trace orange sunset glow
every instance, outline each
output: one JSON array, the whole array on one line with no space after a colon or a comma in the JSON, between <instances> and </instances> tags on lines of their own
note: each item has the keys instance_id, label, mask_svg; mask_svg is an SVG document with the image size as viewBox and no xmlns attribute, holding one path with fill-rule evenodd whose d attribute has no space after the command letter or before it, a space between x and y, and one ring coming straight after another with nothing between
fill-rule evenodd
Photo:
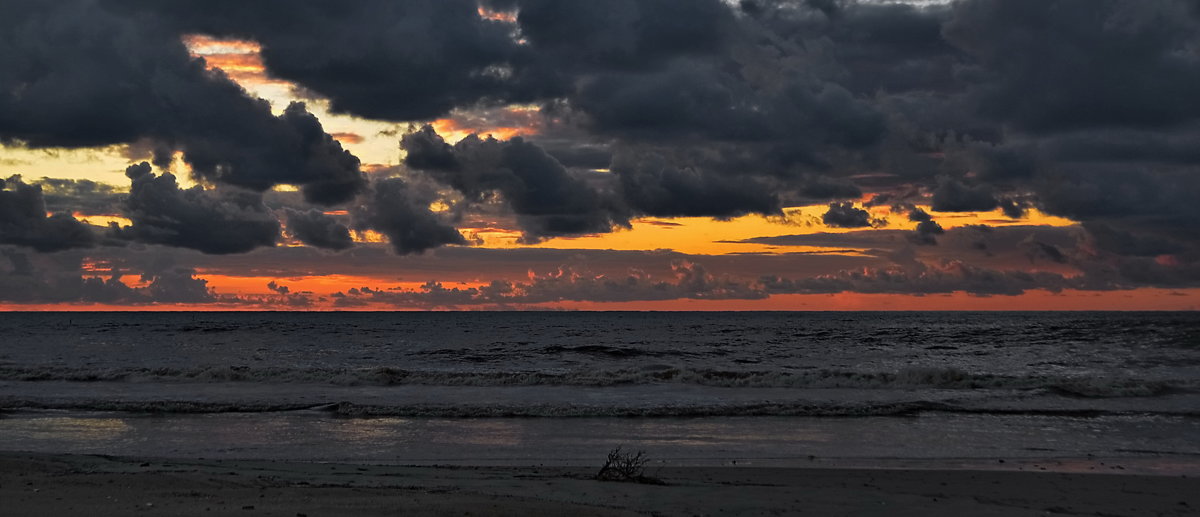
<instances>
[{"instance_id":1,"label":"orange sunset glow","mask_svg":"<svg viewBox=\"0 0 1200 517\"><path fill-rule=\"evenodd\" d=\"M502 12L489 9L483 6L480 6L477 11L480 17L489 20L507 23L515 23L517 20L517 12Z\"/></svg>"},{"instance_id":2,"label":"orange sunset glow","mask_svg":"<svg viewBox=\"0 0 1200 517\"><path fill-rule=\"evenodd\" d=\"M534 135L538 134L538 129L536 125L538 117L537 111L526 107L517 106L506 109L508 114L517 115L519 119L524 119L529 126L506 126L474 125L469 122L455 119L437 119L431 123L432 127L449 142L456 142L472 134L479 135L484 138L491 137L500 140L509 140L515 137Z\"/></svg>"},{"instance_id":3,"label":"orange sunset glow","mask_svg":"<svg viewBox=\"0 0 1200 517\"><path fill-rule=\"evenodd\" d=\"M191 34L183 37L183 42L194 57L202 57L209 69L219 69L236 81L245 85L266 84L274 82L267 74L261 55L261 47L257 42L233 39L220 39L201 34Z\"/></svg>"}]
</instances>

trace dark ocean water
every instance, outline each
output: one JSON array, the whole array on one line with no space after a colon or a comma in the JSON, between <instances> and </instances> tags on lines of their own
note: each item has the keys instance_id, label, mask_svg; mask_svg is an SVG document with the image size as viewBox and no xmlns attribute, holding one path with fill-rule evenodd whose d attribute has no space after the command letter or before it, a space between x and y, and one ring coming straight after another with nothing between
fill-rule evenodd
<instances>
[{"instance_id":1,"label":"dark ocean water","mask_svg":"<svg viewBox=\"0 0 1200 517\"><path fill-rule=\"evenodd\" d=\"M1171 459L1188 463L1200 456L1200 313L513 313L11 313L0 315L0 440L8 449L392 461L523 461L537 457L571 458L614 443L635 443L677 459L786 461L810 456L892 458L1079 457L1089 455Z\"/></svg>"}]
</instances>

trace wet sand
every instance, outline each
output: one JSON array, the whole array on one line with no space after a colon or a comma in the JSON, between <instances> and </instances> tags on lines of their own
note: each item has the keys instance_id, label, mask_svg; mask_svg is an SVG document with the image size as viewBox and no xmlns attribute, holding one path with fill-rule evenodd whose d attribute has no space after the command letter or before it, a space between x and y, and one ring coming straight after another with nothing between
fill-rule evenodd
<instances>
[{"instance_id":1,"label":"wet sand","mask_svg":"<svg viewBox=\"0 0 1200 517\"><path fill-rule=\"evenodd\" d=\"M1115 473L1087 474L1076 473L922 469L683 467L647 470L666 485L603 482L590 479L596 469L555 467L416 467L260 461L150 459L0 452L0 516L83 515L272 515L289 517L339 515L579 515L835 515L942 516L1077 515L1131 516L1200 514L1200 481L1197 477Z\"/></svg>"}]
</instances>

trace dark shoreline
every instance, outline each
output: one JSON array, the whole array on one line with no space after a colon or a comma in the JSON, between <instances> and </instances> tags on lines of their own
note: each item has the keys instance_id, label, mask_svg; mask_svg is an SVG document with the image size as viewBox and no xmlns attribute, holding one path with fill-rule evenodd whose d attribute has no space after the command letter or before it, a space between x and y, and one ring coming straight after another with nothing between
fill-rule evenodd
<instances>
[{"instance_id":1,"label":"dark shoreline","mask_svg":"<svg viewBox=\"0 0 1200 517\"><path fill-rule=\"evenodd\" d=\"M175 459L18 453L0 453L0 500L4 501L6 515L109 515L139 513L173 515L462 515L466 513L492 515L760 515L764 514L982 516L1065 514L1141 515L1191 515L1200 505L1200 479L1194 477L999 471L824 468L669 467L650 471L666 485L602 482L591 479L596 468L548 467L417 467L268 461Z\"/></svg>"}]
</instances>

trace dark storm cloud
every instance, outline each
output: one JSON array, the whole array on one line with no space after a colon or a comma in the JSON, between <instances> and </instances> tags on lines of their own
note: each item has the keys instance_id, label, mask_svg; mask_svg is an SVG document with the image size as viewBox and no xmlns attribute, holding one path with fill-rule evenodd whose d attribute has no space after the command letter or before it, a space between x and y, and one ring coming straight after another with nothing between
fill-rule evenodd
<instances>
[{"instance_id":1,"label":"dark storm cloud","mask_svg":"<svg viewBox=\"0 0 1200 517\"><path fill-rule=\"evenodd\" d=\"M859 228L872 226L873 221L868 211L854 207L852 203L840 203L836 202L830 204L828 210L822 215L822 222L827 226L843 228Z\"/></svg>"},{"instance_id":2,"label":"dark storm cloud","mask_svg":"<svg viewBox=\"0 0 1200 517\"><path fill-rule=\"evenodd\" d=\"M1058 174L1044 178L1038 192L1038 207L1045 211L1083 221L1085 228L1092 232L1096 243L1105 251L1119 255L1144 256L1155 252L1177 254L1176 261L1182 270L1200 263L1200 208L1195 201L1200 193L1200 175L1194 170L1172 170L1168 172L1139 166L1103 164L1089 164L1062 168Z\"/></svg>"},{"instance_id":3,"label":"dark storm cloud","mask_svg":"<svg viewBox=\"0 0 1200 517\"><path fill-rule=\"evenodd\" d=\"M1006 216L1013 219L1019 219L1025 216L1027 206L1021 202L1011 199L1003 199L999 201L999 207Z\"/></svg>"},{"instance_id":4,"label":"dark storm cloud","mask_svg":"<svg viewBox=\"0 0 1200 517\"><path fill-rule=\"evenodd\" d=\"M1000 182L1018 180L1026 180L1033 177L1038 173L1040 149L1041 145L998 145L980 144L970 148L972 167L981 177L987 180Z\"/></svg>"},{"instance_id":5,"label":"dark storm cloud","mask_svg":"<svg viewBox=\"0 0 1200 517\"><path fill-rule=\"evenodd\" d=\"M126 193L115 186L84 179L64 179L42 178L31 183L41 187L47 211L54 212L77 212L87 215L112 215L118 213Z\"/></svg>"},{"instance_id":6,"label":"dark storm cloud","mask_svg":"<svg viewBox=\"0 0 1200 517\"><path fill-rule=\"evenodd\" d=\"M669 274L664 277L655 277L641 271L632 271L612 276L581 271L566 267L547 274L531 275L526 281L494 280L482 287L445 287L441 282L429 281L416 290L381 289L368 287L356 288L335 296L339 305L348 306L360 305L366 302L381 303L399 306L452 307L475 305L496 306L517 306L531 304L580 301L604 302L652 301L682 299L762 299L768 295L750 283L711 275L701 265L677 261L671 265Z\"/></svg>"},{"instance_id":7,"label":"dark storm cloud","mask_svg":"<svg viewBox=\"0 0 1200 517\"><path fill-rule=\"evenodd\" d=\"M1117 126L1136 127L1159 127L1176 125L1200 118L1200 98L1194 95L1193 86L1200 83L1200 62L1193 51L1200 40L1196 18L1187 11L1195 2L1176 0L1146 2L1126 0L1060 0L1044 2L1017 2L1005 0L975 0L956 4L954 14L943 30L948 40L975 58L981 83L976 90L981 113L1034 132Z\"/></svg>"},{"instance_id":8,"label":"dark storm cloud","mask_svg":"<svg viewBox=\"0 0 1200 517\"><path fill-rule=\"evenodd\" d=\"M643 214L666 217L705 216L728 218L752 213L777 214L781 212L781 203L776 194L767 182L751 177L740 178L696 167L680 167L667 157L653 152L622 154L613 159L612 172L618 176L624 197L631 207Z\"/></svg>"},{"instance_id":9,"label":"dark storm cloud","mask_svg":"<svg viewBox=\"0 0 1200 517\"><path fill-rule=\"evenodd\" d=\"M484 140L472 134L451 147L428 125L420 130L404 135L401 146L407 151L406 164L412 168L426 171L437 180L453 187L473 202L481 202L494 192L498 192L517 216L527 240L535 241L547 236L608 232L615 226L628 226L628 217L613 197L593 188L568 170L552 156L536 145L518 137L502 142L489 137Z\"/></svg>"},{"instance_id":10,"label":"dark storm cloud","mask_svg":"<svg viewBox=\"0 0 1200 517\"><path fill-rule=\"evenodd\" d=\"M405 162L409 167L420 170L435 171L435 174L444 174L444 182L451 185L469 195L479 196L482 190L474 185L474 181L465 174L459 174L464 165L457 156L455 147L448 144L430 125L425 125L421 129L404 135L401 140L401 148L406 152Z\"/></svg>"},{"instance_id":11,"label":"dark storm cloud","mask_svg":"<svg viewBox=\"0 0 1200 517\"><path fill-rule=\"evenodd\" d=\"M1019 295L1029 290L1040 289L1056 292L1069 288L1081 287L1080 283L1055 273L987 269L969 265L961 261L947 261L936 265L913 268L896 267L867 270L848 270L839 274L802 279L763 278L763 283L766 291L772 293L814 294L844 292L903 294L926 294L964 292L976 295Z\"/></svg>"},{"instance_id":12,"label":"dark storm cloud","mask_svg":"<svg viewBox=\"0 0 1200 517\"><path fill-rule=\"evenodd\" d=\"M1093 222L1085 225L1093 241L1099 248L1135 257L1152 257L1185 252L1188 248L1178 241L1167 236L1131 232L1100 222Z\"/></svg>"},{"instance_id":13,"label":"dark storm cloud","mask_svg":"<svg viewBox=\"0 0 1200 517\"><path fill-rule=\"evenodd\" d=\"M287 217L287 232L304 243L316 247L335 250L344 250L353 246L353 242L348 228L332 217L325 214L318 210L301 211L285 207L284 211Z\"/></svg>"},{"instance_id":14,"label":"dark storm cloud","mask_svg":"<svg viewBox=\"0 0 1200 517\"><path fill-rule=\"evenodd\" d=\"M213 180L261 191L280 184L300 185L307 201L322 205L331 205L348 201L365 188L366 180L360 171L358 158L343 149L340 144L324 131L319 121L307 111L303 103L291 103L279 117L271 116L269 106L263 101L256 101L254 107L245 106L245 113L225 112L223 120L200 120L197 128L186 128L194 133L184 135L175 143L184 150L184 160L193 167L194 174Z\"/></svg>"},{"instance_id":15,"label":"dark storm cloud","mask_svg":"<svg viewBox=\"0 0 1200 517\"><path fill-rule=\"evenodd\" d=\"M556 160L536 145L517 138L508 141L501 154L500 167L511 172L519 182L516 187L506 180L500 189L518 217L518 221L528 236L535 240L543 236L568 235L611 231L614 226L628 226L628 219L618 201L597 191L579 179L574 177Z\"/></svg>"},{"instance_id":16,"label":"dark storm cloud","mask_svg":"<svg viewBox=\"0 0 1200 517\"><path fill-rule=\"evenodd\" d=\"M96 239L87 225L64 213L47 214L47 208L41 186L25 184L18 175L5 180L0 178L0 244L12 244L26 246L41 252L50 252L72 248L92 246Z\"/></svg>"},{"instance_id":17,"label":"dark storm cloud","mask_svg":"<svg viewBox=\"0 0 1200 517\"><path fill-rule=\"evenodd\" d=\"M1049 260L1060 264L1068 262L1068 257L1056 246L1039 241L1030 238L1023 242L1028 248L1031 261L1036 261L1040 259Z\"/></svg>"},{"instance_id":18,"label":"dark storm cloud","mask_svg":"<svg viewBox=\"0 0 1200 517\"><path fill-rule=\"evenodd\" d=\"M781 86L764 89L748 82L742 76L728 72L721 63L676 61L657 73L602 73L586 79L577 94L571 97L572 106L587 114L586 127L596 132L629 140L669 143L691 139L754 145L764 172L782 174L794 167L828 168L833 153L873 146L879 142L885 131L884 117L877 109L838 85L797 73L781 79Z\"/></svg>"},{"instance_id":19,"label":"dark storm cloud","mask_svg":"<svg viewBox=\"0 0 1200 517\"><path fill-rule=\"evenodd\" d=\"M218 74L205 72L173 38L190 31L259 40L270 73L330 98L335 110L391 120L431 117L481 102L562 100L567 111L580 113L587 129L628 137L651 136L660 141L695 137L736 142L756 142L772 164L741 162L736 167L781 175L797 163L828 167L825 146L856 148L875 144L885 130L881 113L837 84L792 70L769 80L779 86L764 89L736 70L740 66L769 67L739 62L732 48L746 46L748 26L719 1L631 0L602 5L534 1L492 4L492 8L519 12L516 24L480 18L473 1L314 3L284 8L276 2L190 2L162 3L114 0L88 7L118 36L135 23L151 20L155 29L129 41L154 45L158 53L142 57L135 48L113 51L149 61L173 74L163 85L138 85L128 96L165 98L177 112L145 115L155 124L129 123L127 132L114 131L110 138L127 141L147 137L157 140L156 162L165 166L171 149L181 148L197 175L259 191L281 183L302 184L308 201L328 204L347 200L364 187L357 159L342 150L298 104L277 118ZM604 231L627 224L629 209L655 215L733 215L778 212L779 199L767 184L750 176L729 177L730 166L687 161L621 167L619 185L586 185L540 148L519 143L505 145L498 157L475 158L469 167L511 171L510 175L481 173L470 179L440 177L468 195L498 190L519 217L528 239ZM804 186L807 197L826 198L855 193L854 184L827 178ZM420 143L413 141L408 165L428 170L463 170L436 153L412 153ZM606 150L578 156L559 152L570 162L604 166ZM85 47L72 60L104 51ZM496 153L481 144L471 155Z\"/></svg>"},{"instance_id":20,"label":"dark storm cloud","mask_svg":"<svg viewBox=\"0 0 1200 517\"><path fill-rule=\"evenodd\" d=\"M740 3L743 9L779 47L787 44L800 45L818 65L837 75L842 84L855 93L872 95L880 91L944 91L954 88L956 69L967 56L943 38L942 27L953 11L947 6L928 6L923 8L901 3L882 3L828 0L750 0Z\"/></svg>"},{"instance_id":21,"label":"dark storm cloud","mask_svg":"<svg viewBox=\"0 0 1200 517\"><path fill-rule=\"evenodd\" d=\"M154 176L150 164L143 162L127 169L126 174L133 182L124 208L126 216L133 222L132 226L114 230L118 237L148 243L189 248L212 254L243 253L261 246L274 246L279 237L280 227L278 220L262 203L261 194L233 189L206 190L199 186L186 189L179 188L175 177L169 173Z\"/></svg>"},{"instance_id":22,"label":"dark storm cloud","mask_svg":"<svg viewBox=\"0 0 1200 517\"><path fill-rule=\"evenodd\" d=\"M155 12L180 32L201 32L260 41L265 62L272 75L295 82L330 99L335 110L389 120L428 119L448 114L452 109L511 102L564 103L568 110L582 113L592 129L609 134L666 139L696 135L723 140L768 141L787 150L777 154L816 163L825 146L861 147L877 143L884 130L883 117L877 110L842 87L793 66L781 73L756 46L760 29L739 18L729 6L717 0L625 0L601 3L530 0L486 2L495 9L517 12L516 24L479 17L474 0L395 2L308 2L300 6L286 2L159 2L111 0L129 12ZM748 79L763 72L777 77Z\"/></svg>"},{"instance_id":23,"label":"dark storm cloud","mask_svg":"<svg viewBox=\"0 0 1200 517\"><path fill-rule=\"evenodd\" d=\"M7 71L0 79L0 141L21 143L34 147L72 147L132 143L143 139L152 142L156 163L166 165L174 150L180 150L196 176L262 191L279 184L302 185L308 201L324 204L346 202L365 185L356 159L323 131L319 122L297 103L276 118L267 102L249 97L243 89L220 73L206 71L203 62L190 57L177 32L144 14L116 14L93 1L41 2L17 0L0 5L0 67Z\"/></svg>"},{"instance_id":24,"label":"dark storm cloud","mask_svg":"<svg viewBox=\"0 0 1200 517\"><path fill-rule=\"evenodd\" d=\"M1128 265L1128 271L1165 271L1143 277L1186 281L1197 263L1200 227L1195 199L1200 192L1197 169L1200 159L1186 142L1194 141L1200 119L1200 103L1190 89L1200 81L1200 61L1194 51L1200 43L1200 21L1194 15L1195 2L1181 1L1137 2L1125 0L1032 2L981 0L957 4L954 17L946 26L947 39L972 55L974 71L966 94L981 117L1007 126L1010 142L992 153L978 153L984 158L983 179L1028 190L1032 195L1018 204L1000 201L1008 216L1017 216L1027 203L1047 212L1081 221L1104 252L1116 254L1107 261ZM1150 267L1135 256L1168 249L1176 256Z\"/></svg>"},{"instance_id":25,"label":"dark storm cloud","mask_svg":"<svg viewBox=\"0 0 1200 517\"><path fill-rule=\"evenodd\" d=\"M936 236L946 233L940 224L933 220L929 214L918 208L913 208L908 215L909 220L918 223L913 234L910 236L910 240L919 245L937 245Z\"/></svg>"},{"instance_id":26,"label":"dark storm cloud","mask_svg":"<svg viewBox=\"0 0 1200 517\"><path fill-rule=\"evenodd\" d=\"M565 167L571 168L594 169L606 169L610 167L612 159L612 153L606 146L587 143L580 144L573 142L556 142L545 139L539 139L538 144Z\"/></svg>"},{"instance_id":27,"label":"dark storm cloud","mask_svg":"<svg viewBox=\"0 0 1200 517\"><path fill-rule=\"evenodd\" d=\"M932 210L940 212L962 212L989 211L995 209L999 203L996 198L993 189L988 185L979 185L969 186L955 179L947 177L939 177L937 187L932 194Z\"/></svg>"},{"instance_id":28,"label":"dark storm cloud","mask_svg":"<svg viewBox=\"0 0 1200 517\"><path fill-rule=\"evenodd\" d=\"M716 1L686 2L653 0L620 2L615 6L539 1L520 6L519 24L534 48L556 59L556 69L573 71L577 88L565 94L568 104L586 115L586 126L597 132L629 139L667 141L694 137L721 141L770 143L777 158L788 158L783 168L799 162L818 163L827 146L857 148L875 144L885 131L880 112L839 85L798 66L782 66L775 48L760 47L757 41L772 39ZM597 57L580 60L579 52Z\"/></svg>"},{"instance_id":29,"label":"dark storm cloud","mask_svg":"<svg viewBox=\"0 0 1200 517\"><path fill-rule=\"evenodd\" d=\"M80 302L105 303L131 302L142 299L136 291L119 281L120 275L113 275L106 279L95 277L83 277L76 262L74 271L44 271L35 267L28 256L9 250L1 250L11 264L10 268L0 268L0 300L7 302L26 303Z\"/></svg>"},{"instance_id":30,"label":"dark storm cloud","mask_svg":"<svg viewBox=\"0 0 1200 517\"><path fill-rule=\"evenodd\" d=\"M1101 162L1165 166L1195 164L1200 160L1200 150L1193 144L1200 135L1200 128L1193 124L1186 127L1174 128L1168 131L1124 128L1106 128L1069 132L1039 139L1038 149L1022 149L1019 155L1028 160L1038 155L1061 162Z\"/></svg>"},{"instance_id":31,"label":"dark storm cloud","mask_svg":"<svg viewBox=\"0 0 1200 517\"><path fill-rule=\"evenodd\" d=\"M1081 279L1089 289L1127 289L1139 287L1158 287L1163 288L1200 286L1200 262L1195 260L1187 261L1163 261L1157 258L1143 257L1105 256L1103 260L1095 260L1080 264L1085 273Z\"/></svg>"},{"instance_id":32,"label":"dark storm cloud","mask_svg":"<svg viewBox=\"0 0 1200 517\"><path fill-rule=\"evenodd\" d=\"M472 215L498 213L523 228L527 240L609 231L640 215L732 217L752 213L775 215L794 204L835 202L825 216L831 226L871 226L869 213L842 202L870 194L890 194L893 213L907 213L915 230L881 234L880 247L897 254L907 245L927 270L908 263L861 277L824 273L825 289L936 292L958 285L979 293L1010 293L1041 281L1047 288L1194 285L1200 257L1200 98L1192 92L1200 81L1200 18L1193 0L963 0L944 5L834 0L621 0L610 2L487 0L484 7L516 15L515 22L480 17L475 0L261 2L114 0L43 2L15 0L0 6L0 137L38 147L143 142L161 166L177 149L205 183L222 187L192 194L173 185L150 198L174 198L192 218L143 221L141 240L224 252L274 244L279 229L258 199L225 187L233 185L259 191L281 184L300 185L307 202L327 205L348 201L369 190L357 163L300 104L279 115L188 55L178 37L194 32L261 42L268 73L330 100L334 110L403 123L498 110L513 102L542 106L534 136L508 142L471 138L450 146L428 128L403 137L409 171L394 171L355 203L353 228L384 232L400 254L465 241L453 227ZM1001 209L1008 218L1024 218L1031 209L1080 221L1081 227L1024 241L1026 230L943 228L922 208L930 202L934 213ZM295 218L293 236L336 249L348 241L337 222L319 217L297 195L271 192L269 204ZM45 183L43 203L53 211L101 211L120 194ZM226 249L200 238L169 237L204 220L246 222ZM6 233L60 243L31 215ZM1017 259L1056 271L1048 276L1012 274ZM1074 267L1081 280L1051 276ZM443 214L428 210L435 201L452 208Z\"/></svg>"},{"instance_id":33,"label":"dark storm cloud","mask_svg":"<svg viewBox=\"0 0 1200 517\"><path fill-rule=\"evenodd\" d=\"M966 55L953 82L958 92L940 101L934 96L916 104L929 115L919 126L961 132L969 127L993 125L1003 129L1001 138L967 144L957 151L948 145L935 148L948 154L933 175L976 173L971 183L943 179L934 193L934 210L979 210L1000 207L1008 217L1020 218L1030 205L1052 214L1080 220L1106 252L1135 255L1167 250L1182 255L1160 267L1185 271L1194 262L1199 228L1195 203L1184 201L1200 194L1196 171L1200 160L1193 151L1200 106L1190 89L1200 78L1200 62L1194 51L1200 43L1200 29L1193 1L1134 2L1129 0L1024 2L973 0L954 4L944 25L945 40ZM953 121L950 113L975 115L974 119ZM969 168L953 163L963 157Z\"/></svg>"},{"instance_id":34,"label":"dark storm cloud","mask_svg":"<svg viewBox=\"0 0 1200 517\"><path fill-rule=\"evenodd\" d=\"M437 198L435 193L419 185L406 182L398 178L378 180L371 186L372 192L354 212L355 226L361 230L375 230L388 237L395 252L399 254L421 253L429 249L449 244L466 244L466 239L454 228L428 208Z\"/></svg>"},{"instance_id":35,"label":"dark storm cloud","mask_svg":"<svg viewBox=\"0 0 1200 517\"><path fill-rule=\"evenodd\" d=\"M517 9L520 32L546 59L574 68L644 69L679 56L712 54L721 51L734 28L732 12L718 0L617 0L605 2L564 2L553 0L490 0L485 3L501 10Z\"/></svg>"},{"instance_id":36,"label":"dark storm cloud","mask_svg":"<svg viewBox=\"0 0 1200 517\"><path fill-rule=\"evenodd\" d=\"M179 32L195 32L257 40L263 45L263 58L273 76L296 82L331 101L333 110L367 117L391 120L422 120L445 115L453 108L482 102L523 102L554 94L558 80L530 67L531 50L515 41L512 24L480 18L476 0L355 1L322 0L299 3L283 0L245 2L238 0L208 0L163 3L151 0L113 0L107 3L127 12L155 12Z\"/></svg>"},{"instance_id":37,"label":"dark storm cloud","mask_svg":"<svg viewBox=\"0 0 1200 517\"><path fill-rule=\"evenodd\" d=\"M913 247L904 239L894 239L892 249L874 251L892 262L887 265L843 270L837 273L798 278L764 276L761 281L764 290L773 293L813 294L843 292L898 294L926 294L964 292L979 296L1018 295L1030 290L1101 289L1127 288L1135 284L1119 284L1115 278L1101 279L1090 276L1085 268L1062 266L1055 269L1030 272L1024 270L1033 253L1057 247L1052 243L1061 242L1077 243L1070 236L1071 229L1048 229L1040 227L1016 227L988 229L984 238L992 240L988 243L1007 253L1007 257L989 257L981 261L967 253L978 242L977 227L960 227L946 232L940 246ZM860 240L873 238L872 232L860 232L843 235L831 234L824 239L826 244L836 245L840 239ZM1056 258L1045 255L1038 258L1070 260L1060 250ZM789 241L801 244L806 236L792 236Z\"/></svg>"},{"instance_id":38,"label":"dark storm cloud","mask_svg":"<svg viewBox=\"0 0 1200 517\"><path fill-rule=\"evenodd\" d=\"M893 230L861 230L842 233L822 233L751 238L744 241L780 247L795 246L826 248L830 250L860 249L875 259L888 259L896 263L898 257L908 257L898 262L911 267L915 261L934 264L958 260L976 267L1001 271L1027 268L1032 261L1041 269L1066 274L1080 274L1088 263L1110 261L1113 257L1107 254L1097 255L1090 235L1080 227L1011 226L997 227L970 225L944 229L931 218L926 219L919 213L912 213L909 218L919 222L915 231ZM879 263L867 263L868 267L877 268ZM934 225L942 231L931 230L928 225Z\"/></svg>"},{"instance_id":39,"label":"dark storm cloud","mask_svg":"<svg viewBox=\"0 0 1200 517\"><path fill-rule=\"evenodd\" d=\"M143 287L130 287L121 280L124 274L116 268L106 274L83 273L79 257L30 256L15 250L0 247L0 254L8 260L0 260L0 301L22 303L98 303L121 304L188 303L206 303L218 301L218 297L208 288L206 281L195 277L195 271L185 267L169 267L141 274L141 280L147 284Z\"/></svg>"},{"instance_id":40,"label":"dark storm cloud","mask_svg":"<svg viewBox=\"0 0 1200 517\"><path fill-rule=\"evenodd\" d=\"M862 197L862 189L847 180L836 179L821 175L807 177L800 187L799 194L806 198L814 200L846 199Z\"/></svg>"},{"instance_id":41,"label":"dark storm cloud","mask_svg":"<svg viewBox=\"0 0 1200 517\"><path fill-rule=\"evenodd\" d=\"M144 288L144 293L151 301L159 303L204 303L216 301L216 298L207 286L207 281L194 276L196 271L185 268L175 268L153 275L143 275L143 280L151 283Z\"/></svg>"},{"instance_id":42,"label":"dark storm cloud","mask_svg":"<svg viewBox=\"0 0 1200 517\"><path fill-rule=\"evenodd\" d=\"M540 101L569 94L577 79L599 70L638 70L656 67L678 57L719 53L734 26L732 12L718 0L625 0L605 2L493 1L486 4L503 11L520 10L516 24L479 17L477 0L361 1L312 1L299 5L283 0L247 2L233 0L162 2L139 0L113 0L106 3L129 12L155 12L181 31L250 38L263 44L263 59L274 77L291 80L331 100L334 110L385 120L427 120L450 113L450 109L488 103Z\"/></svg>"}]
</instances>

